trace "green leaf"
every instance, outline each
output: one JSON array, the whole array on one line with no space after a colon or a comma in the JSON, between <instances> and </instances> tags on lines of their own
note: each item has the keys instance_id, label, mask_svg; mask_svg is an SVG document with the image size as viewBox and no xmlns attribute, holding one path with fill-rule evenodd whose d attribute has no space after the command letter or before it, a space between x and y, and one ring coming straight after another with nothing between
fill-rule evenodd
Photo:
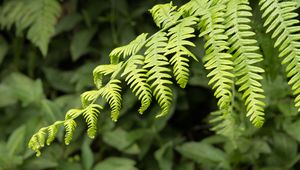
<instances>
[{"instance_id":1,"label":"green leaf","mask_svg":"<svg viewBox=\"0 0 300 170\"><path fill-rule=\"evenodd\" d=\"M69 14L65 16L60 20L56 26L55 35L56 35L60 34L64 32L71 31L76 25L77 24L81 21L82 21L82 16L80 14L76 13L71 13L73 14Z\"/></svg>"},{"instance_id":2,"label":"green leaf","mask_svg":"<svg viewBox=\"0 0 300 170\"><path fill-rule=\"evenodd\" d=\"M14 97L14 93L13 89L12 89L5 85L0 84L0 107L4 107L15 103L17 102L17 99L15 95Z\"/></svg>"},{"instance_id":3,"label":"green leaf","mask_svg":"<svg viewBox=\"0 0 300 170\"><path fill-rule=\"evenodd\" d=\"M131 160L132 159L122 158L114 157L110 157L99 163L92 169L95 170L138 170L135 166L135 161Z\"/></svg>"},{"instance_id":4,"label":"green leaf","mask_svg":"<svg viewBox=\"0 0 300 170\"><path fill-rule=\"evenodd\" d=\"M206 143L196 142L190 142L183 144L183 145L176 148L183 156L197 162L201 164L206 164L217 167L219 166L225 168L229 166L227 163L226 157L225 153L221 150L211 145Z\"/></svg>"},{"instance_id":5,"label":"green leaf","mask_svg":"<svg viewBox=\"0 0 300 170\"><path fill-rule=\"evenodd\" d=\"M4 82L10 89L15 97L22 101L24 107L31 103L36 102L40 102L43 97L44 99L42 84L40 80L37 80L35 81L20 73L12 73Z\"/></svg>"},{"instance_id":6,"label":"green leaf","mask_svg":"<svg viewBox=\"0 0 300 170\"><path fill-rule=\"evenodd\" d=\"M164 145L158 150L155 153L155 158L158 162L159 166L161 170L172 170L173 164L173 153L172 142L170 142Z\"/></svg>"},{"instance_id":7,"label":"green leaf","mask_svg":"<svg viewBox=\"0 0 300 170\"><path fill-rule=\"evenodd\" d=\"M25 145L24 146L25 141L24 136L25 138L26 128L24 125L22 125L13 132L10 136L6 144L6 147L8 151L7 154L9 155L13 155L18 153L24 149Z\"/></svg>"},{"instance_id":8,"label":"green leaf","mask_svg":"<svg viewBox=\"0 0 300 170\"><path fill-rule=\"evenodd\" d=\"M298 119L298 120L292 123L288 122L285 123L283 127L287 134L288 134L300 143L300 134L299 136L300 128L300 119Z\"/></svg>"},{"instance_id":9,"label":"green leaf","mask_svg":"<svg viewBox=\"0 0 300 170\"><path fill-rule=\"evenodd\" d=\"M78 32L76 32L71 42L71 44L70 48L71 54L73 61L76 61L80 57L88 52L89 52L88 46L93 37L96 32L97 29L96 28L92 28L90 29L82 30Z\"/></svg>"},{"instance_id":10,"label":"green leaf","mask_svg":"<svg viewBox=\"0 0 300 170\"><path fill-rule=\"evenodd\" d=\"M92 151L90 147L91 140L89 138L85 138L81 148L82 153L81 158L82 156L82 163L84 167L85 170L90 170L92 167L94 160L94 156Z\"/></svg>"}]
</instances>

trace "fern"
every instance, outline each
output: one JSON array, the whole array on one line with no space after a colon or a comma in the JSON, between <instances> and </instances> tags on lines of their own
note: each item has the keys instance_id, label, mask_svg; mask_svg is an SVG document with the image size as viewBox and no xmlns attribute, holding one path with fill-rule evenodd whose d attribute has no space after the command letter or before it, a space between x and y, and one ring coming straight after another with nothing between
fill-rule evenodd
<instances>
[{"instance_id":1,"label":"fern","mask_svg":"<svg viewBox=\"0 0 300 170\"><path fill-rule=\"evenodd\" d=\"M65 143L69 145L76 126L75 119L82 115L88 127L87 132L90 138L95 138L98 118L103 106L97 103L101 97L110 105L112 121L117 121L121 110L122 96L122 82L126 82L129 87L141 103L139 113L145 112L152 102L152 98L155 98L162 111L156 117L164 116L169 112L173 99L172 78L182 88L186 87L190 74L190 59L192 58L196 61L201 57L208 72L207 76L214 92L219 110L213 113L214 119L210 122L214 124L213 130L230 138L237 138L240 134L235 117L238 113L244 113L244 110L236 109L235 102L237 96L241 96L245 106L246 114L254 126L261 127L264 122L264 92L260 80L264 77L260 75L265 71L257 65L262 61L263 57L259 52L259 48L255 39L255 34L252 30L250 22L252 15L249 0L191 0L179 8L171 3L156 5L150 11L156 24L160 30L151 36L144 32L128 44L114 49L110 54L110 64L102 65L95 68L93 72L96 89L85 92L81 95L83 109L72 109L66 113L65 120L56 122L52 125L40 129L30 140L29 147L40 154L40 150L44 145L48 133L47 144L52 142L59 126L63 124L66 130ZM292 1L270 0L259 0L267 32L273 32L272 36L275 40L275 47L278 47L280 52L279 57L284 57L282 64L287 64L286 71L295 96L295 105L300 108L300 68L299 37L300 27L295 25L299 23L295 12L297 4ZM198 38L203 38L205 42L205 55L201 56L193 53L191 48L195 47L194 40ZM6 16L11 18L15 15L16 11L10 14L12 7L6 6L0 16ZM1 24L9 28L19 20L17 16L12 22L6 21ZM18 8L23 8L18 0L8 2ZM26 29L30 24L24 24ZM234 91L237 85L238 91Z\"/></svg>"},{"instance_id":2,"label":"fern","mask_svg":"<svg viewBox=\"0 0 300 170\"><path fill-rule=\"evenodd\" d=\"M112 79L106 86L100 89L100 95L104 98L105 98L107 102L108 102L110 106L112 111L111 116L113 121L117 121L121 107L121 97L120 90L121 92L121 88L118 84L122 81L116 79Z\"/></svg>"},{"instance_id":3,"label":"fern","mask_svg":"<svg viewBox=\"0 0 300 170\"><path fill-rule=\"evenodd\" d=\"M100 109L101 111L102 107L96 104L92 104L90 105L86 108L85 108L83 112L83 116L85 119L88 125L88 135L90 138L94 138L96 134L97 126L98 115L100 114Z\"/></svg>"},{"instance_id":4,"label":"fern","mask_svg":"<svg viewBox=\"0 0 300 170\"><path fill-rule=\"evenodd\" d=\"M288 82L288 84L292 85L293 94L295 95L295 106L299 108L298 110L300 111L300 47L299 36L300 26L296 26L299 22L299 20L295 18L299 15L294 12L297 8L297 3L292 1L268 0L269 1L264 0L260 0L259 4L261 5L261 9L263 12L262 16L265 20L264 26L267 28L266 33L273 31L272 38L276 39L274 46L279 48L279 57L284 58L281 64L287 64L286 69L287 75L290 79Z\"/></svg>"},{"instance_id":5,"label":"fern","mask_svg":"<svg viewBox=\"0 0 300 170\"><path fill-rule=\"evenodd\" d=\"M44 56L46 56L48 51L48 45L52 36L54 35L55 31L55 27L58 18L62 11L59 3L55 0L12 0L5 3L1 10L0 15L0 25L5 28L10 29L14 25L15 25L19 34L28 28L27 37L31 42L39 48Z\"/></svg>"},{"instance_id":6,"label":"fern","mask_svg":"<svg viewBox=\"0 0 300 170\"><path fill-rule=\"evenodd\" d=\"M147 70L140 67L144 65L144 59L145 57L141 55L135 55L130 58L122 75L122 76L127 75L125 80L129 85L130 83L130 87L132 90L136 95L141 102L141 106L139 110L140 115L141 114L150 106L152 99L152 92L150 88L150 85L146 82L148 77L146 76Z\"/></svg>"},{"instance_id":7,"label":"fern","mask_svg":"<svg viewBox=\"0 0 300 170\"><path fill-rule=\"evenodd\" d=\"M227 30L226 35L231 38L228 40L230 48L228 52L229 53L233 54L234 66L234 71L237 78L236 84L240 86L239 91L243 91L243 99L245 99L245 103L247 110L247 116L250 116L250 120L256 127L261 127L264 122L264 107L265 105L263 101L260 100L264 98L261 82L260 84L259 80L263 77L259 74L265 72L262 68L253 65L259 62L263 59L262 55L257 53L259 49L256 40L252 37L256 34L251 31L250 21L249 17L253 16L250 11L251 11L248 0L233 0L228 3L227 8L226 21L225 21Z\"/></svg>"},{"instance_id":8,"label":"fern","mask_svg":"<svg viewBox=\"0 0 300 170\"><path fill-rule=\"evenodd\" d=\"M233 78L234 76L232 72L233 66L232 58L231 54L225 53L228 48L228 41L227 43L228 38L225 34L224 18L226 6L223 4L219 4L209 8L206 12L201 18L199 25L201 33L199 36L203 36L206 40L205 49L206 47L206 54L203 60L205 63L205 68L211 72L207 76L211 78L208 85L214 84L212 88L215 89L214 95L219 99L218 104L220 108L227 110L230 105L231 99L232 97L231 88L233 84Z\"/></svg>"},{"instance_id":9,"label":"fern","mask_svg":"<svg viewBox=\"0 0 300 170\"><path fill-rule=\"evenodd\" d=\"M160 32L154 36L146 45L147 49L145 52L145 63L144 68L148 70L147 74L148 78L147 81L150 85L153 90L153 94L158 102L158 103L162 109L161 113L157 115L157 117L162 116L168 113L169 111L170 106L172 102L172 96L173 92L171 88L168 86L172 84L172 81L169 79L173 77L170 74L171 70L168 68L169 62L165 55L164 55L167 51L167 42L168 38L165 36L168 35L164 32Z\"/></svg>"}]
</instances>

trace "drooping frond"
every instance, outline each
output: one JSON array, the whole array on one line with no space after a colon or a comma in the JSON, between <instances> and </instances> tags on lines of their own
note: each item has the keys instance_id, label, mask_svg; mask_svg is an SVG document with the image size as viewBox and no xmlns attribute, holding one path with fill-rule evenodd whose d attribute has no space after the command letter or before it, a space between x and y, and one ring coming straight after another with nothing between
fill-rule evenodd
<instances>
[{"instance_id":1,"label":"drooping frond","mask_svg":"<svg viewBox=\"0 0 300 170\"><path fill-rule=\"evenodd\" d=\"M99 95L100 95L100 91L98 90L89 90L91 91L87 91L81 94L81 100L83 107L87 107L89 104L93 102L97 99L98 99Z\"/></svg>"},{"instance_id":2,"label":"drooping frond","mask_svg":"<svg viewBox=\"0 0 300 170\"><path fill-rule=\"evenodd\" d=\"M67 120L64 121L65 132L66 130L65 137L65 144L68 145L69 145L71 140L72 140L74 131L76 126L77 126L77 123L72 119L69 119Z\"/></svg>"},{"instance_id":3,"label":"drooping frond","mask_svg":"<svg viewBox=\"0 0 300 170\"><path fill-rule=\"evenodd\" d=\"M0 26L10 29L14 25L16 26L17 32L21 33L28 28L27 37L31 42L39 48L44 56L46 56L48 49L48 45L52 36L54 35L55 31L55 26L57 22L58 18L61 13L61 7L57 0L12 0L5 3L3 7L0 11Z\"/></svg>"},{"instance_id":4,"label":"drooping frond","mask_svg":"<svg viewBox=\"0 0 300 170\"><path fill-rule=\"evenodd\" d=\"M169 33L166 35L170 36L169 41L167 47L167 51L164 55L172 55L170 62L173 66L173 73L177 82L180 86L181 88L185 88L189 78L189 57L190 57L194 58L197 62L197 59L195 55L190 52L187 48L189 46L196 46L189 40L188 39L196 36L192 33L194 33L194 29L192 26L196 24L197 17L189 17L188 18L184 18L180 23L170 29L169 28Z\"/></svg>"},{"instance_id":5,"label":"drooping frond","mask_svg":"<svg viewBox=\"0 0 300 170\"><path fill-rule=\"evenodd\" d=\"M93 71L94 82L96 86L98 89L102 87L103 82L102 81L102 77L110 74L114 74L111 76L113 76L119 72L116 70L120 70L123 63L124 62L120 62L117 64L112 64L100 65L96 67Z\"/></svg>"},{"instance_id":6,"label":"drooping frond","mask_svg":"<svg viewBox=\"0 0 300 170\"><path fill-rule=\"evenodd\" d=\"M168 51L166 47L168 38L166 37L166 33L162 32L158 32L146 45L147 49L145 52L145 64L143 68L147 69L148 70L147 74L148 78L147 82L148 82L153 90L153 95L158 102L159 106L161 107L162 111L161 113L156 116L161 116L166 115L169 111L172 101L173 92L169 85L173 83L170 79L173 77L170 74L171 70L168 67L169 63L168 60L164 54Z\"/></svg>"},{"instance_id":7,"label":"drooping frond","mask_svg":"<svg viewBox=\"0 0 300 170\"><path fill-rule=\"evenodd\" d=\"M272 31L272 38L276 40L274 46L279 48L279 57L284 58L282 64L286 64L286 69L287 75L290 79L288 82L289 85L292 85L293 94L295 95L295 106L299 108L298 110L300 111L300 44L299 39L300 33L300 26L295 26L300 22L297 18L298 14L294 11L297 9L297 3L293 1L285 0L286 1L280 0L260 0L259 4L263 13L262 17L266 19L264 25L267 29L266 31L267 33Z\"/></svg>"},{"instance_id":8,"label":"drooping frond","mask_svg":"<svg viewBox=\"0 0 300 170\"><path fill-rule=\"evenodd\" d=\"M237 78L236 84L240 86L239 91L244 93L242 97L245 101L247 112L247 116L249 116L251 121L255 126L260 127L264 124L264 109L265 103L261 100L264 98L262 86L260 82L262 78L260 74L265 71L261 68L254 65L263 60L262 55L257 53L259 49L257 42L254 38L255 33L251 29L250 22L252 21L248 18L252 16L251 11L248 0L231 0L227 6L226 20L225 21L227 30L226 35L230 37L228 41L230 46L228 53L233 54L234 64L234 73Z\"/></svg>"},{"instance_id":9,"label":"drooping frond","mask_svg":"<svg viewBox=\"0 0 300 170\"><path fill-rule=\"evenodd\" d=\"M226 5L220 4L212 7L208 9L206 13L202 16L199 25L200 29L201 27L200 33L201 32L200 36L204 36L206 42L205 44L206 54L203 60L205 63L205 68L211 72L207 76L210 78L209 85L213 84L213 89L215 89L214 95L219 99L218 106L222 109L227 109L230 104L232 96L231 89L233 84L233 80L232 80L234 76L232 72L233 68L232 56L224 51L228 49L228 44L227 42L228 38L225 34L225 26L223 25Z\"/></svg>"},{"instance_id":10,"label":"drooping frond","mask_svg":"<svg viewBox=\"0 0 300 170\"><path fill-rule=\"evenodd\" d=\"M49 145L53 142L56 136L58 129L58 128L57 124L53 123L55 124L51 125L47 128L48 134L48 135L47 139L46 144Z\"/></svg>"},{"instance_id":11,"label":"drooping frond","mask_svg":"<svg viewBox=\"0 0 300 170\"><path fill-rule=\"evenodd\" d=\"M146 82L148 77L146 74L147 70L141 67L144 65L144 61L145 57L141 55L134 55L129 59L122 75L120 76L124 76L126 75L125 81L130 85L130 87L135 94L141 102L141 106L138 113L142 114L150 105L152 101L152 93L150 87L150 85Z\"/></svg>"},{"instance_id":12,"label":"drooping frond","mask_svg":"<svg viewBox=\"0 0 300 170\"><path fill-rule=\"evenodd\" d=\"M181 16L182 15L178 12L176 10L177 7L172 5L174 4L171 1L170 3L164 4L159 4L154 6L150 11L152 15L154 21L159 28L166 28L176 23L177 21Z\"/></svg>"},{"instance_id":13,"label":"drooping frond","mask_svg":"<svg viewBox=\"0 0 300 170\"><path fill-rule=\"evenodd\" d=\"M111 117L113 121L117 121L121 107L121 96L120 91L121 93L121 87L117 84L121 83L121 81L117 79L112 79L114 80L110 80L110 82L104 86L104 87L100 89L100 94L103 98L107 99L106 100L109 104L112 111L111 112Z\"/></svg>"},{"instance_id":14,"label":"drooping frond","mask_svg":"<svg viewBox=\"0 0 300 170\"><path fill-rule=\"evenodd\" d=\"M137 38L133 40L127 45L116 48L110 53L110 60L112 64L115 64L119 62L119 58L123 55L124 60L125 58L134 54L140 50L145 44L146 40L148 34L144 33L140 34L142 35L137 36Z\"/></svg>"},{"instance_id":15,"label":"drooping frond","mask_svg":"<svg viewBox=\"0 0 300 170\"><path fill-rule=\"evenodd\" d=\"M97 130L97 125L98 115L100 114L100 110L103 108L99 105L97 104L92 104L90 105L84 109L83 113L83 117L84 117L88 126L88 136L93 139L95 137Z\"/></svg>"}]
</instances>

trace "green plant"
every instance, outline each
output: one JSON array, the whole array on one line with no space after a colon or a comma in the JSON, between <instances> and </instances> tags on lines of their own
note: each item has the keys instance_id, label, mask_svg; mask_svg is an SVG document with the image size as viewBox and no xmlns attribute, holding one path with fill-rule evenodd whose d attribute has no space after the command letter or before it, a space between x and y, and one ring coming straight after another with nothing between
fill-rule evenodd
<instances>
[{"instance_id":1,"label":"green plant","mask_svg":"<svg viewBox=\"0 0 300 170\"><path fill-rule=\"evenodd\" d=\"M54 139L59 125L64 125L66 129L65 142L69 144L76 125L74 120L82 114L88 126L88 135L94 139L97 119L104 105L101 99L105 99L112 111L112 120L117 121L121 105L121 82L125 80L142 104L139 110L141 114L150 106L153 95L162 110L156 117L164 116L169 112L172 102L172 95L171 80L173 76L178 85L184 89L189 79L189 63L191 58L197 61L196 55L191 52L191 48L196 46L193 42L194 37L203 37L205 41L205 49L206 53L203 58L204 66L210 72L206 75L210 78L209 84L215 90L214 94L218 100L218 105L221 112L216 120L227 121L234 112L234 104L237 93L241 93L247 111L247 115L255 126L260 127L264 124L264 97L261 82L263 70L258 64L263 58L259 51L255 38L255 34L252 30L249 17L252 16L249 1L245 0L235 0L231 1L221 0L192 0L178 8L171 3L155 6L150 10L156 24L160 29L158 32L148 37L147 34L142 34L127 45L114 49L110 54L111 64L97 66L93 73L97 90L88 91L81 95L83 109L71 109L67 114L64 121L58 121L51 125L41 129L30 139L29 146L40 155L40 148L44 146L46 136L48 136L47 145ZM298 42L297 33L300 29L295 25L299 22L296 18L298 14L294 12L297 8L297 3L292 1L262 0L259 3L265 23L266 32L272 31L272 37L275 41L275 47L279 47L279 56L284 58L282 63L287 64L286 71L295 96L295 106L299 107L299 85ZM217 127L218 132L224 132L224 128L234 127L234 120L224 126ZM235 86L239 87L235 93ZM104 79L109 75L109 79Z\"/></svg>"}]
</instances>

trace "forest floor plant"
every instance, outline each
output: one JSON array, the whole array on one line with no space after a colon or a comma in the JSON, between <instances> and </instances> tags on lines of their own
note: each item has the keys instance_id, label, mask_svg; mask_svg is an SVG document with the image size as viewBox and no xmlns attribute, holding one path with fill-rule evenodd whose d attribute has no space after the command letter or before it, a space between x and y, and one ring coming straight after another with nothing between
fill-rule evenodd
<instances>
[{"instance_id":1,"label":"forest floor plant","mask_svg":"<svg viewBox=\"0 0 300 170\"><path fill-rule=\"evenodd\" d=\"M150 11L159 30L153 35L143 33L127 45L114 49L110 54L110 64L97 66L93 73L96 89L85 92L81 95L82 108L69 110L66 114L65 120L57 121L51 125L40 129L31 139L28 146L37 153L37 157L41 154L40 150L45 144L50 145L55 138L60 126L64 126L66 131L65 136L65 143L69 144L77 125L75 119L82 115L88 127L87 133L90 138L95 138L97 127L97 121L101 111L105 105L103 99L107 102L111 109L111 117L113 121L118 121L122 100L122 82L126 82L141 103L138 113L143 114L151 105L153 97L161 108L161 112L157 113L156 117L165 116L170 110L173 99L173 82L177 83L181 88L185 88L188 82L190 74L190 60L201 61L208 72L209 84L214 91L214 95L218 100L219 111L214 113L211 121L214 125L212 129L219 133L232 138L238 133L235 129L237 122L234 116L237 111L236 101L240 94L246 109L247 116L252 124L257 127L263 126L265 120L264 101L265 96L261 81L264 70L259 64L264 58L257 43L257 37L252 27L252 10L248 0L191 0L178 8L171 3L155 5ZM298 15L295 11L298 7L296 2L289 0L260 0L259 4L266 33L271 33L271 37L274 41L283 65L286 66L286 75L289 79L289 83L295 97L295 106L300 108L300 29ZM10 28L14 24L19 31L29 28L27 38L39 47L45 56L47 52L47 43L54 32L44 22L41 17L48 17L48 24L52 25L60 10L57 1L47 1L50 9L44 11L42 15L37 15L30 19L30 12L26 11L16 12L14 1L5 6L0 16L2 27ZM204 56L192 52L194 48L205 48ZM203 47L194 44L197 39L203 39L205 43ZM30 6L29 10L37 10L36 9Z\"/></svg>"}]
</instances>

